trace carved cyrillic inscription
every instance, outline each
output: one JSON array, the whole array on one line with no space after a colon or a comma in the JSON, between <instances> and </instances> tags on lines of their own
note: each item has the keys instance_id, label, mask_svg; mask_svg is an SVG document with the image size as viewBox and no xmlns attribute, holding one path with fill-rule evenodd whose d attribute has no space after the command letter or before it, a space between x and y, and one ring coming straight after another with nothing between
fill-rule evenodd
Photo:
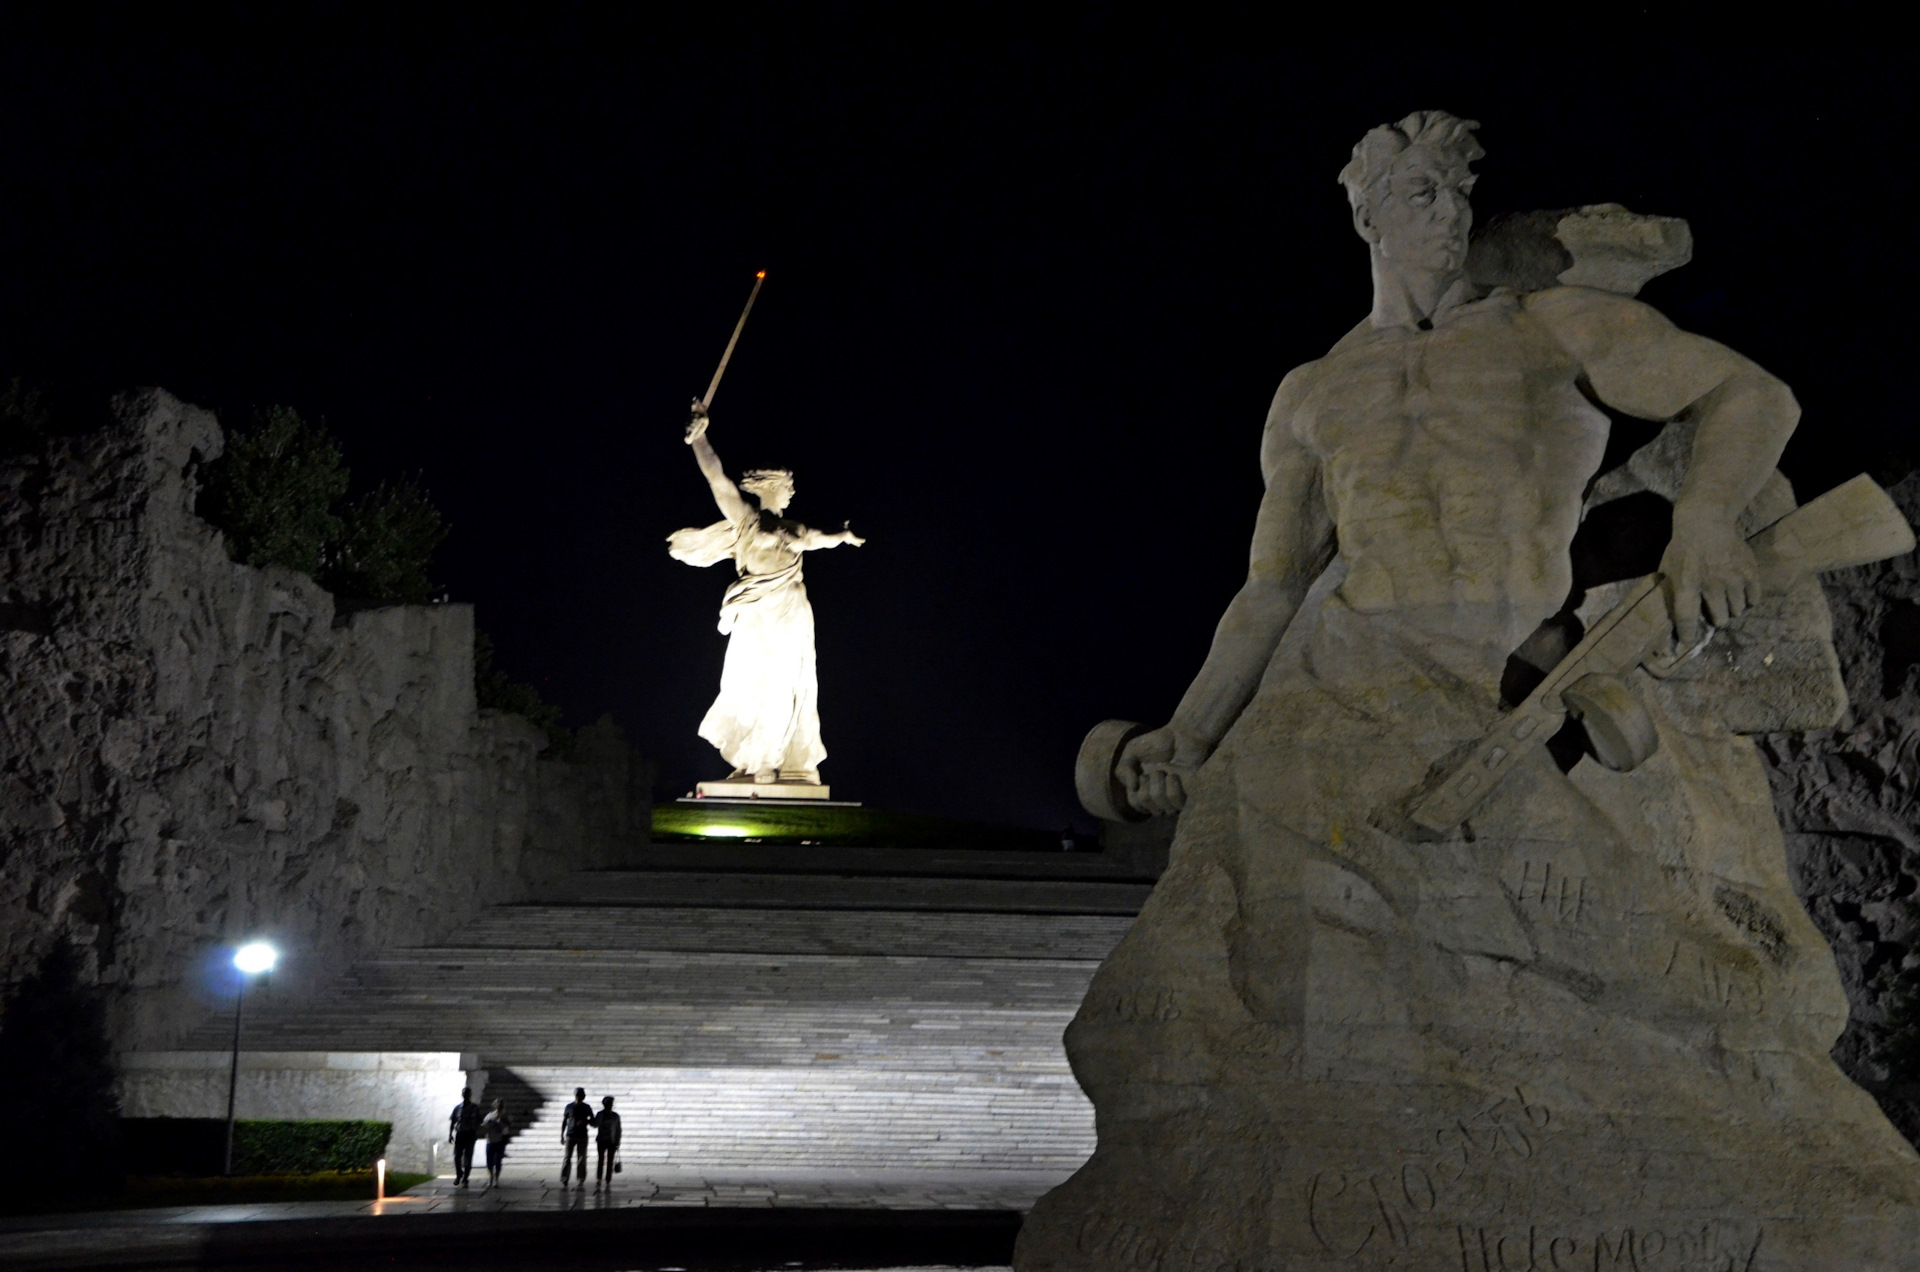
<instances>
[{"instance_id":1,"label":"carved cyrillic inscription","mask_svg":"<svg viewBox=\"0 0 1920 1272\"><path fill-rule=\"evenodd\" d=\"M1307 1214L1310 1231L1324 1250L1351 1258L1375 1243L1406 1247L1411 1239L1413 1218L1433 1212L1438 1203L1438 1189L1428 1169L1418 1161L1408 1161L1396 1169L1369 1172L1321 1171L1308 1181Z\"/></svg>"},{"instance_id":2,"label":"carved cyrillic inscription","mask_svg":"<svg viewBox=\"0 0 1920 1272\"><path fill-rule=\"evenodd\" d=\"M1681 977L1691 984L1694 993L1708 1006L1748 1015L1759 1015L1765 1008L1765 979L1757 962L1748 957L1741 960L1719 958L1695 946L1676 940L1666 961L1664 975Z\"/></svg>"},{"instance_id":3,"label":"carved cyrillic inscription","mask_svg":"<svg viewBox=\"0 0 1920 1272\"><path fill-rule=\"evenodd\" d=\"M1163 1023L1178 1019L1181 1014L1178 997L1174 990L1162 989L1155 992L1142 991L1115 995L1107 1003L1110 1014L1120 1020L1129 1022L1144 1021Z\"/></svg>"},{"instance_id":4,"label":"carved cyrillic inscription","mask_svg":"<svg viewBox=\"0 0 1920 1272\"><path fill-rule=\"evenodd\" d=\"M1114 1265L1136 1269L1140 1272L1158 1272L1165 1262L1166 1247L1164 1239L1136 1223L1114 1219L1103 1213L1097 1212L1089 1216L1081 1228L1076 1244L1082 1252L1100 1257Z\"/></svg>"},{"instance_id":5,"label":"carved cyrillic inscription","mask_svg":"<svg viewBox=\"0 0 1920 1272\"><path fill-rule=\"evenodd\" d=\"M1472 1168L1476 1157L1492 1157L1504 1154L1529 1159L1535 1151L1534 1135L1548 1127L1553 1114L1544 1104L1529 1100L1521 1089L1516 1088L1513 1096L1500 1098L1473 1114L1435 1132L1435 1142L1441 1153L1437 1166L1446 1182L1456 1181Z\"/></svg>"},{"instance_id":6,"label":"carved cyrillic inscription","mask_svg":"<svg viewBox=\"0 0 1920 1272\"><path fill-rule=\"evenodd\" d=\"M1454 1229L1461 1272L1751 1272L1764 1236L1758 1224L1723 1219L1680 1231L1625 1226L1579 1235L1532 1225L1499 1229L1461 1225Z\"/></svg>"},{"instance_id":7,"label":"carved cyrillic inscription","mask_svg":"<svg viewBox=\"0 0 1920 1272\"><path fill-rule=\"evenodd\" d=\"M1589 879L1557 868L1552 860L1524 860L1515 893L1520 902L1554 920L1576 923L1584 919L1590 904Z\"/></svg>"},{"instance_id":8,"label":"carved cyrillic inscription","mask_svg":"<svg viewBox=\"0 0 1920 1272\"><path fill-rule=\"evenodd\" d=\"M1127 1268L1139 1272L1240 1272L1281 1272L1275 1265L1248 1262L1219 1250L1203 1240L1193 1241L1181 1235L1169 1238L1151 1233L1139 1219L1117 1217L1105 1212L1095 1212L1080 1226L1075 1245L1080 1252L1099 1258L1103 1266Z\"/></svg>"},{"instance_id":9,"label":"carved cyrillic inscription","mask_svg":"<svg viewBox=\"0 0 1920 1272\"><path fill-rule=\"evenodd\" d=\"M1453 1184L1494 1158L1531 1159L1536 1151L1536 1138L1551 1125L1552 1111L1517 1087L1512 1095L1499 1098L1434 1132L1438 1154L1408 1153L1397 1162L1377 1168L1355 1167L1317 1171L1308 1181L1305 1198L1307 1225L1320 1248L1345 1259L1358 1256L1364 1251L1389 1247L1411 1248L1424 1221L1441 1209Z\"/></svg>"}]
</instances>

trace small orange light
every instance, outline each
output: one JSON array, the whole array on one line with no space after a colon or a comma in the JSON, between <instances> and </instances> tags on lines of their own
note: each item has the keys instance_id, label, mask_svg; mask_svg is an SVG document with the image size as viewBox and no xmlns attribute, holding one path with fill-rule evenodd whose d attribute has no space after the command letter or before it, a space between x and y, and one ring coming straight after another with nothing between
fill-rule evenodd
<instances>
[{"instance_id":1,"label":"small orange light","mask_svg":"<svg viewBox=\"0 0 1920 1272\"><path fill-rule=\"evenodd\" d=\"M764 279L766 275L766 271L762 270L757 272L756 277L758 279Z\"/></svg>"}]
</instances>

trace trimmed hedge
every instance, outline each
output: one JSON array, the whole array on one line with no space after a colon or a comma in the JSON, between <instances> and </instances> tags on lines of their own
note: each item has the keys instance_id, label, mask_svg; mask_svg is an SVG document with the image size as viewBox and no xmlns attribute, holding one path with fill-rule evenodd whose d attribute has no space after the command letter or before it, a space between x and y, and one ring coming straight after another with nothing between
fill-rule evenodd
<instances>
[{"instance_id":1,"label":"trimmed hedge","mask_svg":"<svg viewBox=\"0 0 1920 1272\"><path fill-rule=\"evenodd\" d=\"M239 1120L235 1126L233 1171L238 1175L285 1175L366 1170L384 1154L393 1129L390 1122L361 1120ZM213 1176L223 1173L227 1124L221 1118L125 1118L120 1121L125 1166L129 1175Z\"/></svg>"}]
</instances>

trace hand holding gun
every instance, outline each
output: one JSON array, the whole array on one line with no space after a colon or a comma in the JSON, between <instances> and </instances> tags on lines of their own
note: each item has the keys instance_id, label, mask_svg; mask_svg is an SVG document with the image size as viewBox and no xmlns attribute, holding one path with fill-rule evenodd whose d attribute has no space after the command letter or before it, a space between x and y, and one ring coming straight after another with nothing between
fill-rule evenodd
<instances>
[{"instance_id":1,"label":"hand holding gun","mask_svg":"<svg viewBox=\"0 0 1920 1272\"><path fill-rule=\"evenodd\" d=\"M1445 835L1469 818L1527 750L1546 744L1570 713L1583 721L1598 760L1615 771L1631 770L1653 753L1659 743L1651 718L1621 677L1638 665L1661 677L1704 648L1712 633L1691 648L1662 659L1654 653L1676 627L1659 574L1641 578L1521 704L1498 721L1464 757L1421 787L1408 801L1405 812L1418 827ZM1885 559L1914 550L1914 533L1884 490L1863 474L1796 509L1748 539L1766 593L1783 590L1807 575Z\"/></svg>"}]
</instances>

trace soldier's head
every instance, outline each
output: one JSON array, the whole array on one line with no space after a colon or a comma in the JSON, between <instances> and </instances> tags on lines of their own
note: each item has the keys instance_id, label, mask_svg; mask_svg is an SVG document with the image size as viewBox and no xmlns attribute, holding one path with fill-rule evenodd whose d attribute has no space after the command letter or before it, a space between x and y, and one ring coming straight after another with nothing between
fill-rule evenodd
<instances>
[{"instance_id":1,"label":"soldier's head","mask_svg":"<svg viewBox=\"0 0 1920 1272\"><path fill-rule=\"evenodd\" d=\"M610 1096L603 1097L602 1103L604 1108L611 1109L614 1104L614 1097Z\"/></svg>"},{"instance_id":2,"label":"soldier's head","mask_svg":"<svg viewBox=\"0 0 1920 1272\"><path fill-rule=\"evenodd\" d=\"M762 508L776 514L783 512L793 499L795 492L793 473L788 469L756 469L746 473L739 484L742 489L755 496Z\"/></svg>"},{"instance_id":3,"label":"soldier's head","mask_svg":"<svg viewBox=\"0 0 1920 1272\"><path fill-rule=\"evenodd\" d=\"M1444 273L1463 269L1473 217L1468 197L1476 178L1469 165L1485 153L1472 134L1479 124L1441 111L1416 111L1395 124L1382 125L1365 134L1338 178L1347 190L1356 229L1380 258L1403 270Z\"/></svg>"}]
</instances>

